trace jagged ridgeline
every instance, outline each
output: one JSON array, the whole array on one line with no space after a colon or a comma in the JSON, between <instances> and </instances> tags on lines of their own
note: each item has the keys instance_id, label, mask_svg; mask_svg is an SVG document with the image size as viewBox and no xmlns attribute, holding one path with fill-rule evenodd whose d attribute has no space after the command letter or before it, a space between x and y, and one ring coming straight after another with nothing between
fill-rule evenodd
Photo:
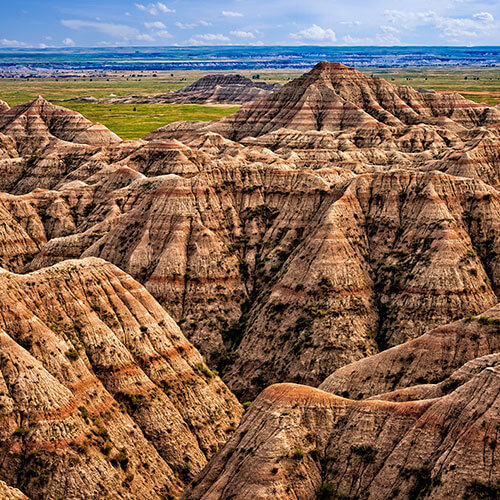
<instances>
[{"instance_id":1,"label":"jagged ridgeline","mask_svg":"<svg viewBox=\"0 0 500 500\"><path fill-rule=\"evenodd\" d=\"M281 88L267 89L231 116L215 122L180 122L163 127L138 141L123 141L103 126L41 98L12 108L0 101L0 265L2 353L0 361L2 392L1 487L12 497L49 498L149 498L179 498L187 486L186 498L435 498L497 498L500 472L495 453L499 425L498 298L500 287L500 110L448 93L423 92L364 75L340 64L323 63ZM201 81L181 92L217 95L228 76ZM238 428L242 411L240 402L255 399Z\"/></svg>"}]
</instances>

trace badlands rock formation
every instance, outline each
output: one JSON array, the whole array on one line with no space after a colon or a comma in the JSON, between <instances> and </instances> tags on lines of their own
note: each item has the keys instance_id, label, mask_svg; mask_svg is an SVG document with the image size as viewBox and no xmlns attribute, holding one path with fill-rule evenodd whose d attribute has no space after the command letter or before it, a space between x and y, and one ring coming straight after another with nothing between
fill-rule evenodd
<instances>
[{"instance_id":1,"label":"badlands rock formation","mask_svg":"<svg viewBox=\"0 0 500 500\"><path fill-rule=\"evenodd\" d=\"M7 103L1 100L0 101L0 113L7 111L10 107Z\"/></svg>"},{"instance_id":2,"label":"badlands rock formation","mask_svg":"<svg viewBox=\"0 0 500 500\"><path fill-rule=\"evenodd\" d=\"M69 99L73 101L113 104L236 104L248 103L269 95L273 91L281 87L279 83L271 84L247 78L238 74L211 74L203 77L194 83L179 90L166 93L143 96L132 95L108 98L99 100L91 97Z\"/></svg>"},{"instance_id":3,"label":"badlands rock formation","mask_svg":"<svg viewBox=\"0 0 500 500\"><path fill-rule=\"evenodd\" d=\"M8 486L2 481L0 481L0 494L2 499L7 500L29 500L20 490Z\"/></svg>"},{"instance_id":4,"label":"badlands rock formation","mask_svg":"<svg viewBox=\"0 0 500 500\"><path fill-rule=\"evenodd\" d=\"M438 325L489 309L497 302L499 285L499 196L494 186L499 182L498 131L495 120L499 110L481 107L456 95L423 93L368 77L340 65L322 63L308 74L261 101L248 120L257 136L262 107L272 115L288 104L290 121L280 119L279 126L299 126L294 114L296 109L321 109L333 113L341 99L343 109L354 109L364 119L347 121L330 115L319 130L300 132L287 127L236 143L196 124L176 124L150 134L145 141L125 141L109 145L64 143L64 148L48 145L27 157L15 143L4 150L2 189L21 196L3 195L5 245L0 254L1 264L17 272L47 266L68 258L97 256L115 263L143 284L177 320L188 337L241 397L253 397L269 383L284 381L318 384L339 367L418 336ZM208 126L214 130L229 122L223 119ZM42 103L39 112L57 107ZM29 128L15 128L22 137ZM52 190L31 191L39 185ZM81 121L70 112L71 123Z\"/></svg>"},{"instance_id":5,"label":"badlands rock formation","mask_svg":"<svg viewBox=\"0 0 500 500\"><path fill-rule=\"evenodd\" d=\"M358 371L351 370L337 385L340 390L359 379L361 386L368 383L375 391L388 385L411 385L406 389L358 401L348 399L309 387L291 384L278 384L265 389L251 406L234 436L185 493L185 499L266 499L363 498L377 500L381 498L413 499L420 498L442 499L447 498L498 498L500 470L496 456L500 418L500 356L498 352L500 313L498 307L481 317L469 319L469 326L451 325L422 338L425 348L415 346L420 339L393 349L395 355L381 359L385 353L360 361ZM413 365L419 365L424 381L430 373L443 382L415 386ZM396 364L402 372L409 361L411 367L409 376L396 374ZM451 338L450 329L460 333L460 341ZM388 368L384 383L380 376L384 367ZM467 358L482 356L467 363ZM445 361L444 369L440 369L440 361ZM437 363L431 353L437 353ZM413 359L405 357L413 352ZM324 388L332 388L331 381Z\"/></svg>"},{"instance_id":6,"label":"badlands rock formation","mask_svg":"<svg viewBox=\"0 0 500 500\"><path fill-rule=\"evenodd\" d=\"M3 481L32 498L45 498L50 487L69 498L85 490L93 499L115 491L124 498L159 498L167 492L175 498L232 433L240 418L240 406L212 370L216 369L241 402L255 397L270 384L251 406L237 432L190 487L191 498L376 498L472 498L496 495L499 476L495 448L498 419L498 308L500 289L500 111L453 94L426 93L365 76L341 65L321 63L306 75L217 123L171 123L139 141L122 141L108 130L42 99L0 112L0 252L4 356L0 361L6 389Z\"/></svg>"},{"instance_id":7,"label":"badlands rock formation","mask_svg":"<svg viewBox=\"0 0 500 500\"><path fill-rule=\"evenodd\" d=\"M207 368L200 355L185 338L175 323L144 288L115 266L97 259L68 261L24 276L1 271L0 282L2 296L0 330L1 355L0 368L2 434L0 447L2 458L0 478L10 486L16 486L33 499L52 498L85 498L143 498L157 499L177 496L182 488L226 440L239 421L241 407L216 375Z\"/></svg>"}]
</instances>

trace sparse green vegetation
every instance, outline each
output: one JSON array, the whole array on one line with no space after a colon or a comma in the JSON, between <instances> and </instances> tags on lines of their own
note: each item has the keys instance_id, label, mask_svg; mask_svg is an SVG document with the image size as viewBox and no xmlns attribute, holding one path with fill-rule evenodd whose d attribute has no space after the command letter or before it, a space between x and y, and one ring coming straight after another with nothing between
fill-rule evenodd
<instances>
[{"instance_id":1,"label":"sparse green vegetation","mask_svg":"<svg viewBox=\"0 0 500 500\"><path fill-rule=\"evenodd\" d=\"M357 455L360 456L361 460L365 463L369 463L373 462L375 458L376 452L372 446L367 444L352 446L351 450Z\"/></svg>"},{"instance_id":2,"label":"sparse green vegetation","mask_svg":"<svg viewBox=\"0 0 500 500\"><path fill-rule=\"evenodd\" d=\"M334 489L332 484L328 482L324 482L319 488L317 492L317 496L318 500L328 500L333 498L334 496Z\"/></svg>"}]
</instances>

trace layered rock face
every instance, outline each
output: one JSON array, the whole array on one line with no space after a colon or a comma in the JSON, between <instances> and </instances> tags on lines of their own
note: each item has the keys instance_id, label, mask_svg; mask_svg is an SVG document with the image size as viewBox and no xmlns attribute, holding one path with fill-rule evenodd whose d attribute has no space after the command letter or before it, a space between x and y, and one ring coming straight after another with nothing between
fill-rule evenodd
<instances>
[{"instance_id":1,"label":"layered rock face","mask_svg":"<svg viewBox=\"0 0 500 500\"><path fill-rule=\"evenodd\" d=\"M54 192L4 198L6 216L4 266L18 262L18 268L47 266L66 258L94 255L116 263L142 282L178 320L193 342L224 372L233 390L245 392L281 379L318 384L337 367L423 334L427 329L468 313L476 314L496 304L498 285L498 221L500 207L496 190L479 181L434 173L395 171L354 177L331 171L329 179L311 172L283 171L278 167L249 169L244 180L240 169L218 169L188 178L173 176L146 178L123 169L92 186L70 185L54 197ZM131 184L109 192L107 187L125 176ZM49 199L58 202L44 211Z\"/></svg>"},{"instance_id":2,"label":"layered rock face","mask_svg":"<svg viewBox=\"0 0 500 500\"><path fill-rule=\"evenodd\" d=\"M426 94L368 77L342 66L321 64L308 74L275 93L290 104L320 85L330 86L341 99L351 99L366 114L380 121L374 128L356 120L344 129L331 118L325 121L332 130L301 132L283 129L237 143L193 125L176 125L186 143L167 137L175 126L150 134L145 141L122 142L97 148L70 143L82 153L71 162L52 161L56 148L19 169L4 169L4 190L24 194L39 182L55 191L38 191L18 197L3 196L5 245L0 257L3 266L16 271L40 268L68 258L97 255L118 265L140 281L174 316L188 336L237 393L245 398L255 396L266 384L282 381L318 384L339 367L415 337L440 324L488 309L498 300L498 195L493 186L498 178L498 132L493 123L494 111L464 100L462 108L450 109L450 95ZM408 95L419 101L411 109L389 104ZM26 161L26 156L9 153L9 164ZM397 116L400 124L378 109L374 101ZM486 125L465 129L467 119ZM439 113L447 113L447 120L430 120Z\"/></svg>"},{"instance_id":3,"label":"layered rock face","mask_svg":"<svg viewBox=\"0 0 500 500\"><path fill-rule=\"evenodd\" d=\"M497 498L500 468L495 457L500 410L499 376L500 370L498 347L500 315L498 307L479 317L470 319L467 324L450 325L412 342L359 362L359 371L352 370L335 386L340 389L354 385L356 379L374 390L386 388L388 384L408 388L358 401L343 398L318 389L292 384L278 384L265 389L248 410L237 432L186 492L184 498L199 499L279 498L322 499L335 498L399 499L416 498ZM439 383L414 386L417 363L424 380L430 372ZM402 370L409 361L410 375L397 376L395 364ZM321 387L331 388L335 375ZM412 352L415 362L404 357ZM417 347L419 341L426 346Z\"/></svg>"},{"instance_id":4,"label":"layered rock face","mask_svg":"<svg viewBox=\"0 0 500 500\"><path fill-rule=\"evenodd\" d=\"M65 144L57 144L61 141L79 144L96 145L107 145L121 141L119 137L100 124L92 123L77 112L53 105L41 97L31 102L13 107L3 112L0 116L0 132L15 138L22 152L30 152L48 147L54 143L61 148Z\"/></svg>"},{"instance_id":5,"label":"layered rock face","mask_svg":"<svg viewBox=\"0 0 500 500\"><path fill-rule=\"evenodd\" d=\"M3 499L8 500L29 500L20 490L8 486L2 481L0 481L0 494Z\"/></svg>"},{"instance_id":6,"label":"layered rock face","mask_svg":"<svg viewBox=\"0 0 500 500\"><path fill-rule=\"evenodd\" d=\"M247 103L268 96L271 92L280 88L281 84L270 84L250 79L238 74L211 74L203 77L194 83L179 90L163 94L158 94L146 96L140 96L132 95L109 98L99 101L111 104L238 104Z\"/></svg>"},{"instance_id":7,"label":"layered rock face","mask_svg":"<svg viewBox=\"0 0 500 500\"><path fill-rule=\"evenodd\" d=\"M1 100L0 101L0 113L7 111L10 107L7 103Z\"/></svg>"},{"instance_id":8,"label":"layered rock face","mask_svg":"<svg viewBox=\"0 0 500 500\"><path fill-rule=\"evenodd\" d=\"M409 87L394 85L380 78L368 77L354 69L340 64L324 62L319 64L310 72L284 86L280 91L244 107L233 115L207 127L211 130L216 131L229 138L238 140L248 136L255 137L283 128L303 131L342 130L352 128L376 128L382 126L396 127L415 124L441 125L453 128L498 124L500 115L497 109L474 103L456 94L423 93Z\"/></svg>"},{"instance_id":9,"label":"layered rock face","mask_svg":"<svg viewBox=\"0 0 500 500\"><path fill-rule=\"evenodd\" d=\"M212 455L218 453L185 494L194 498L482 498L498 494L499 473L495 453L498 422L498 302L500 282L499 111L455 96L421 92L367 77L341 65L322 63L304 76L218 123L173 123L138 141L123 141L77 114L39 100L0 112L0 256L1 274L0 335L3 394L0 480L32 498L100 498L176 498ZM215 367L241 400L251 399L273 382L252 404L235 436L217 453L236 428L241 412L239 404L214 372ZM207 357L207 367L194 345ZM192 92L205 92L201 83Z\"/></svg>"},{"instance_id":10,"label":"layered rock face","mask_svg":"<svg viewBox=\"0 0 500 500\"><path fill-rule=\"evenodd\" d=\"M86 498L159 498L177 497L183 487L227 438L239 421L240 405L216 375L207 368L200 355L185 338L175 323L144 288L116 267L97 259L87 259L79 261L70 261L26 275L18 275L3 271L0 276L2 294L0 336L2 355L0 361L2 396L1 479L11 486L16 486L32 498L81 498L84 491Z\"/></svg>"}]
</instances>

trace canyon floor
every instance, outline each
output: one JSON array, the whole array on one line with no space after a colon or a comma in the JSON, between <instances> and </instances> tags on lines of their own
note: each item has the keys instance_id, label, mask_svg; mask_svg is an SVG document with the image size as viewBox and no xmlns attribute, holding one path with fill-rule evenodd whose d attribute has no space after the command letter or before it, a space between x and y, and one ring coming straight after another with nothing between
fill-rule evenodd
<instances>
[{"instance_id":1,"label":"canyon floor","mask_svg":"<svg viewBox=\"0 0 500 500\"><path fill-rule=\"evenodd\" d=\"M500 491L500 469L497 446L500 423L500 109L477 93L472 101L450 88L426 88L414 74L394 72L383 78L336 63L322 62L306 73L272 88L212 79L194 86L196 98L226 101L241 87L241 106L217 120L167 122L138 140L124 140L114 130L41 96L19 104L0 93L0 308L0 493L4 498L57 499L382 499L497 499ZM498 92L497 74L484 72L480 81L455 80L467 92ZM438 86L430 73L423 80Z\"/></svg>"}]
</instances>

